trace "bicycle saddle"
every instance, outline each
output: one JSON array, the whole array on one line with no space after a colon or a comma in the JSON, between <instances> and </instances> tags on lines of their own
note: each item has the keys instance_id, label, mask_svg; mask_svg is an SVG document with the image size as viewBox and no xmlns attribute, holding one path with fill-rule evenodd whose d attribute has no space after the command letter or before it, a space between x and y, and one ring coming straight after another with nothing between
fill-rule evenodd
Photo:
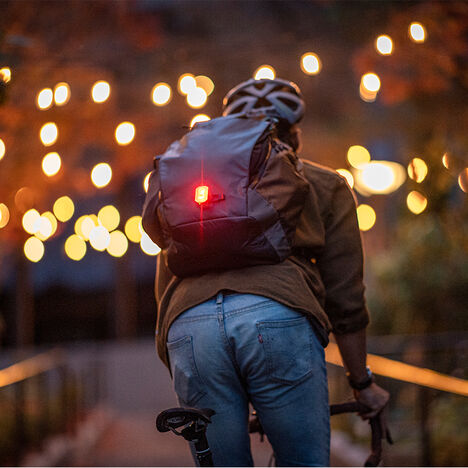
<instances>
[{"instance_id":1,"label":"bicycle saddle","mask_svg":"<svg viewBox=\"0 0 468 468\"><path fill-rule=\"evenodd\" d=\"M199 408L185 408L180 407L176 408L173 408L162 411L157 417L156 422L156 426L159 432L167 432L171 430L174 432L176 428L189 425L192 423L197 423L201 422L206 424L211 423L211 416L215 414L215 411L209 408L197 409Z\"/></svg>"}]
</instances>

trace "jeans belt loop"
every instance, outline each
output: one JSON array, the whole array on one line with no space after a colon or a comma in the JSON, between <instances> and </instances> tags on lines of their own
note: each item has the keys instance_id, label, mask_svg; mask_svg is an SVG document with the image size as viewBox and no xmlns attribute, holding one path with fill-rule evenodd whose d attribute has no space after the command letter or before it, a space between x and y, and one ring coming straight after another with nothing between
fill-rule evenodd
<instances>
[{"instance_id":1,"label":"jeans belt loop","mask_svg":"<svg viewBox=\"0 0 468 468\"><path fill-rule=\"evenodd\" d=\"M224 293L220 292L217 294L216 303L217 305L222 304L223 300L223 294Z\"/></svg>"}]
</instances>

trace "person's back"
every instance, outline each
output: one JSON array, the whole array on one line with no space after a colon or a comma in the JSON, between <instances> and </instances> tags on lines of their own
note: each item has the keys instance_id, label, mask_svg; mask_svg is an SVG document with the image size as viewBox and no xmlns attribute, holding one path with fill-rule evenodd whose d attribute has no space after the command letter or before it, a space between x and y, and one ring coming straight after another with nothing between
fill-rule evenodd
<instances>
[{"instance_id":1,"label":"person's back","mask_svg":"<svg viewBox=\"0 0 468 468\"><path fill-rule=\"evenodd\" d=\"M249 401L254 406L275 453L277 465L329 465L329 425L328 392L324 354L330 331L335 334L358 399L373 409L367 416L381 409L389 398L386 392L375 385L365 368L365 329L369 320L365 304L362 277L362 250L353 195L345 180L333 170L304 161L302 171L310 187L295 232L292 255L280 263L255 265L180 278L174 276L165 264L163 251L159 259L156 285L158 305L157 346L160 357L170 369L180 404L184 406L208 407L217 411L207 433L215 465L248 466L252 464L247 427ZM304 101L296 85L282 80L250 80L233 89L224 100L224 116L260 109L279 118L282 140L296 150L300 142L295 124L303 117ZM155 215L145 203L144 226ZM305 416L299 427L293 415L298 413Z\"/></svg>"}]
</instances>

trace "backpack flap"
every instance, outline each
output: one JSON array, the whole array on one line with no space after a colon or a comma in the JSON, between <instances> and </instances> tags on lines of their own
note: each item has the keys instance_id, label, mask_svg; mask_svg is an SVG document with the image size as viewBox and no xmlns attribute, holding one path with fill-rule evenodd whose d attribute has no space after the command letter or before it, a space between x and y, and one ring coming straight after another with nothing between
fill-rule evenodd
<instances>
[{"instance_id":1,"label":"backpack flap","mask_svg":"<svg viewBox=\"0 0 468 468\"><path fill-rule=\"evenodd\" d=\"M170 237L167 259L170 269L178 276L186 276L204 271L238 267L238 260L235 255L248 240L255 233L247 216L247 191L252 152L258 140L270 127L270 123L264 120L256 120L239 117L224 117L197 124L173 149L162 156L159 165L159 177L161 185L162 201L160 209Z\"/></svg>"},{"instance_id":2,"label":"backpack flap","mask_svg":"<svg viewBox=\"0 0 468 468\"><path fill-rule=\"evenodd\" d=\"M152 172L149 179L148 190L143 207L142 218L142 226L153 242L154 242L162 249L166 247L166 236L164 235L160 216L159 207L161 203L161 195L157 164L155 164L155 168ZM154 159L156 161L158 157Z\"/></svg>"}]
</instances>

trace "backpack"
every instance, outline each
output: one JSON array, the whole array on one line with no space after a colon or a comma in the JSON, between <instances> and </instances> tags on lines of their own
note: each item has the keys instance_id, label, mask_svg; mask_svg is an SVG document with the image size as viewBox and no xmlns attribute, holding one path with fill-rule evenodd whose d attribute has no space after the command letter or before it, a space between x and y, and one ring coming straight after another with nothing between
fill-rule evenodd
<instances>
[{"instance_id":1,"label":"backpack","mask_svg":"<svg viewBox=\"0 0 468 468\"><path fill-rule=\"evenodd\" d=\"M181 277L260 264L274 264L282 261L292 254L292 245L297 223L309 190L309 185L302 172L302 164L292 148L277 138L276 119L262 115L236 114L197 123L183 138L171 144L165 153L155 158L155 168L150 176L149 187L143 209L142 224L149 237L166 252L167 264L174 275Z\"/></svg>"}]
</instances>

